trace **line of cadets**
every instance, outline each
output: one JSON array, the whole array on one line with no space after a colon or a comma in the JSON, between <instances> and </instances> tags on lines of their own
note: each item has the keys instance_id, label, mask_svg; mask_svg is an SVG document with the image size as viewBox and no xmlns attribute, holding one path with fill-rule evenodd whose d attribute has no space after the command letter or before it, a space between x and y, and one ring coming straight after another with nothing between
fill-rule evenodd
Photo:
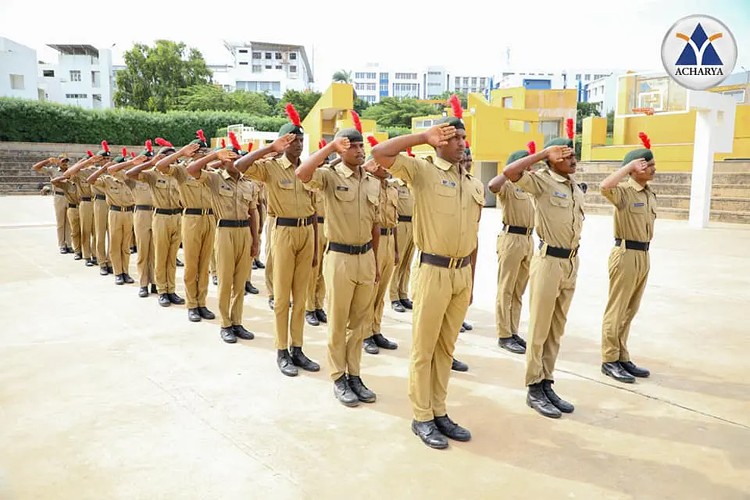
<instances>
[{"instance_id":1,"label":"line of cadets","mask_svg":"<svg viewBox=\"0 0 750 500\"><path fill-rule=\"evenodd\" d=\"M175 259L181 240L185 256L185 290L190 321L215 318L206 307L209 267L215 256L222 340L232 343L255 336L242 325L244 297L253 263L257 262L260 225L259 196L263 188L267 197L267 256L266 281L273 311L277 364L283 375L296 376L299 369L316 372L321 367L303 353L303 323L328 323L328 363L335 397L347 407L376 401L376 394L365 385L360 374L361 353L398 347L380 332L386 288L394 311L413 309L409 394L413 409L412 431L430 448L447 448L449 439L468 441L472 434L447 416L446 397L456 339L473 296L479 222L484 201L484 185L472 175L460 103L452 97L453 114L425 132L394 138L380 144L371 137L372 157L366 159L361 124L353 112L355 128L340 130L330 144L319 143L319 150L301 162L304 132L295 109L286 107L290 119L271 145L246 153L231 134L232 145L211 152L201 130L195 140L179 150L157 137L161 149L154 154L150 140L139 155L113 157L104 141L102 150L67 169L67 158L50 158L33 166L53 177L60 252L67 251L65 227L59 224L65 204L76 257L115 274L116 284L133 283L128 271L133 225L138 249L139 295L158 292L160 306L185 303L175 292ZM557 418L575 408L553 391L555 364L577 279L579 243L583 220L583 192L573 177L576 166L571 119L567 122L568 137L551 140L538 153L534 144L510 155L503 173L490 180L488 189L499 197L504 221L497 243L499 269L496 311L499 348L526 355L527 404L545 417ZM630 360L627 343L630 326L640 304L649 271L649 247L655 219L656 198L648 185L656 170L648 138L641 133L644 148L629 152L621 168L602 181L601 192L615 207L615 245L609 257L609 295L602 326L602 373L629 384L650 373ZM518 334L522 297L530 281L529 348ZM411 148L426 144L435 148L435 155L420 159L411 155ZM531 235L534 228L540 240L536 253ZM109 252L103 250L107 230L110 238ZM327 295L328 315L323 311L323 298Z\"/></svg>"}]
</instances>

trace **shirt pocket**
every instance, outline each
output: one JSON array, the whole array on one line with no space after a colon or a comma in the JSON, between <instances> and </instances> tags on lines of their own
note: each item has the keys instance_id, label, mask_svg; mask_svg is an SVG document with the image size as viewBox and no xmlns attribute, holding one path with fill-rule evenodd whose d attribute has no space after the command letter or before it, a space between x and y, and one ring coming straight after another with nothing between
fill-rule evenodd
<instances>
[{"instance_id":1,"label":"shirt pocket","mask_svg":"<svg viewBox=\"0 0 750 500\"><path fill-rule=\"evenodd\" d=\"M647 207L645 203L641 202L631 202L628 206L628 210L631 214L638 215L644 215L647 211Z\"/></svg>"},{"instance_id":2,"label":"shirt pocket","mask_svg":"<svg viewBox=\"0 0 750 500\"><path fill-rule=\"evenodd\" d=\"M572 203L573 203L571 199L567 197L561 197L553 195L553 194L549 196L549 203L550 209L548 215L551 222L558 223L564 223L571 224L573 215L571 209Z\"/></svg>"},{"instance_id":3,"label":"shirt pocket","mask_svg":"<svg viewBox=\"0 0 750 500\"><path fill-rule=\"evenodd\" d=\"M349 214L356 212L357 207L355 190L347 186L336 185L334 191L337 204L344 213ZM377 196L376 198L376 204L377 202Z\"/></svg>"},{"instance_id":4,"label":"shirt pocket","mask_svg":"<svg viewBox=\"0 0 750 500\"><path fill-rule=\"evenodd\" d=\"M449 186L441 183L436 185L434 189L435 197L435 202L434 207L435 211L444 214L456 214L458 211L457 201L458 191L457 187Z\"/></svg>"},{"instance_id":5,"label":"shirt pocket","mask_svg":"<svg viewBox=\"0 0 750 500\"><path fill-rule=\"evenodd\" d=\"M514 186L511 190L513 195L516 199L523 200L525 200L529 199L530 195L521 189Z\"/></svg>"}]
</instances>

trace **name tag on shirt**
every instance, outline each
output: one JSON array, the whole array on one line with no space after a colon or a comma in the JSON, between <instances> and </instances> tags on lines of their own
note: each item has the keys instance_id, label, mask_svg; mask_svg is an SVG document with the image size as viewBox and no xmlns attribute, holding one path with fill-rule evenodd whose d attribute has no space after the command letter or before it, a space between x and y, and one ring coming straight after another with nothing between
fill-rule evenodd
<instances>
[{"instance_id":1,"label":"name tag on shirt","mask_svg":"<svg viewBox=\"0 0 750 500\"><path fill-rule=\"evenodd\" d=\"M156 183L160 186L158 187L166 187L167 183L168 182L164 179L157 179Z\"/></svg>"},{"instance_id":2,"label":"name tag on shirt","mask_svg":"<svg viewBox=\"0 0 750 500\"><path fill-rule=\"evenodd\" d=\"M643 202L634 202L633 205L635 207L641 207L645 206L645 203Z\"/></svg>"},{"instance_id":3,"label":"name tag on shirt","mask_svg":"<svg viewBox=\"0 0 750 500\"><path fill-rule=\"evenodd\" d=\"M293 183L294 182L290 179L282 179L281 181L280 179L280 184L285 185L289 185Z\"/></svg>"},{"instance_id":4,"label":"name tag on shirt","mask_svg":"<svg viewBox=\"0 0 750 500\"><path fill-rule=\"evenodd\" d=\"M336 185L336 190L339 191L349 191L349 187L348 186L344 186L341 185L337 186Z\"/></svg>"},{"instance_id":5,"label":"name tag on shirt","mask_svg":"<svg viewBox=\"0 0 750 500\"><path fill-rule=\"evenodd\" d=\"M553 194L553 196L564 199L568 197L567 193L563 193L558 191L554 191Z\"/></svg>"},{"instance_id":6,"label":"name tag on shirt","mask_svg":"<svg viewBox=\"0 0 750 500\"><path fill-rule=\"evenodd\" d=\"M442 179L441 182L443 186L454 188L456 187L456 183L447 179Z\"/></svg>"}]
</instances>

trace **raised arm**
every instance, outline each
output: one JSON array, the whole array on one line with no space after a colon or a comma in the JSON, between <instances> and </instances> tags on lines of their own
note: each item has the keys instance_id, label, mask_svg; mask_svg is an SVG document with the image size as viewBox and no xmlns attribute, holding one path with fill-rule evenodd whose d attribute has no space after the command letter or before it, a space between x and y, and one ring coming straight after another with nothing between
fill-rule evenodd
<instances>
[{"instance_id":1,"label":"raised arm","mask_svg":"<svg viewBox=\"0 0 750 500\"><path fill-rule=\"evenodd\" d=\"M156 169L162 173L166 173L171 165L183 157L191 156L200 148L200 144L188 144L177 151L163 158L156 163Z\"/></svg>"},{"instance_id":2,"label":"raised arm","mask_svg":"<svg viewBox=\"0 0 750 500\"><path fill-rule=\"evenodd\" d=\"M409 148L421 145L428 144L434 147L446 145L448 140L455 135L455 128L446 123L434 126L423 132L396 137L383 142L375 146L372 150L372 156L378 164L387 169L391 167L399 154Z\"/></svg>"},{"instance_id":3,"label":"raised arm","mask_svg":"<svg viewBox=\"0 0 750 500\"><path fill-rule=\"evenodd\" d=\"M346 137L339 137L311 155L296 169L295 173L302 183L306 183L311 180L316 169L323 165L326 159L334 152L342 155L350 146L350 140Z\"/></svg>"},{"instance_id":4,"label":"raised arm","mask_svg":"<svg viewBox=\"0 0 750 500\"><path fill-rule=\"evenodd\" d=\"M89 176L86 180L89 184L94 184L101 175L107 171L108 167L114 164L113 162L109 161L101 166L101 167Z\"/></svg>"},{"instance_id":5,"label":"raised arm","mask_svg":"<svg viewBox=\"0 0 750 500\"><path fill-rule=\"evenodd\" d=\"M503 174L499 174L491 179L488 184L488 190L494 194L497 194L501 190L503 186L508 180Z\"/></svg>"},{"instance_id":6,"label":"raised arm","mask_svg":"<svg viewBox=\"0 0 750 500\"><path fill-rule=\"evenodd\" d=\"M95 163L102 160L104 157L97 155L93 156L84 158L75 163L72 167L68 168L62 175L66 178L70 178L77 174L81 170L86 167Z\"/></svg>"},{"instance_id":7,"label":"raised arm","mask_svg":"<svg viewBox=\"0 0 750 500\"><path fill-rule=\"evenodd\" d=\"M238 159L235 163L235 167L243 174L252 164L270 154L277 154L285 151L288 145L296 139L296 134L290 133L279 137L267 146L251 152Z\"/></svg>"},{"instance_id":8,"label":"raised arm","mask_svg":"<svg viewBox=\"0 0 750 500\"><path fill-rule=\"evenodd\" d=\"M502 174L508 180L515 182L521 178L523 171L534 165L536 163L542 161L547 161L551 163L556 163L561 162L566 158L574 155L574 151L572 148L560 146L551 146L541 151L515 161L505 167Z\"/></svg>"},{"instance_id":9,"label":"raised arm","mask_svg":"<svg viewBox=\"0 0 750 500\"><path fill-rule=\"evenodd\" d=\"M33 171L38 171L42 168L50 164L56 164L60 161L57 158L51 157L37 163L32 166Z\"/></svg>"},{"instance_id":10,"label":"raised arm","mask_svg":"<svg viewBox=\"0 0 750 500\"><path fill-rule=\"evenodd\" d=\"M630 174L634 172L644 172L648 167L647 162L641 157L630 162L608 176L601 182L600 187L602 189L611 189L617 186L621 182Z\"/></svg>"},{"instance_id":11,"label":"raised arm","mask_svg":"<svg viewBox=\"0 0 750 500\"><path fill-rule=\"evenodd\" d=\"M239 156L232 151L227 149L223 149L211 153L190 163L187 167L186 170L188 174L195 178L199 178L201 174L201 170L210 164L222 169L224 161L233 161Z\"/></svg>"}]
</instances>

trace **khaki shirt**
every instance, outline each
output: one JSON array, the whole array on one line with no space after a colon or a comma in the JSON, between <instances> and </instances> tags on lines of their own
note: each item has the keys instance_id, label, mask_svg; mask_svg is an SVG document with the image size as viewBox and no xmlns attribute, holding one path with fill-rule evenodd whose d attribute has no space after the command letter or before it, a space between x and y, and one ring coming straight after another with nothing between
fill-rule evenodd
<instances>
[{"instance_id":1,"label":"khaki shirt","mask_svg":"<svg viewBox=\"0 0 750 500\"><path fill-rule=\"evenodd\" d=\"M47 165L40 168L39 172L43 173L49 176L50 180L60 176L65 172L57 166L53 165ZM63 192L60 187L52 186L56 192Z\"/></svg>"},{"instance_id":2,"label":"khaki shirt","mask_svg":"<svg viewBox=\"0 0 750 500\"><path fill-rule=\"evenodd\" d=\"M251 179L265 183L268 197L269 211L278 217L299 218L305 218L315 213L310 193L296 176L295 171L296 167L284 155L277 159L259 160L250 165L244 175Z\"/></svg>"},{"instance_id":3,"label":"khaki shirt","mask_svg":"<svg viewBox=\"0 0 750 500\"><path fill-rule=\"evenodd\" d=\"M135 181L133 189L132 189L136 205L142 205L153 206L153 200L150 187L146 182Z\"/></svg>"},{"instance_id":4,"label":"khaki shirt","mask_svg":"<svg viewBox=\"0 0 750 500\"><path fill-rule=\"evenodd\" d=\"M477 236L481 209L484 205L484 185L470 174L460 171L458 164L452 164L440 158L432 159L413 158L405 155L398 155L390 170L393 175L405 181L412 191L414 198L414 214L413 223L415 244L420 251L454 258L462 258L470 255L477 247Z\"/></svg>"},{"instance_id":5,"label":"khaki shirt","mask_svg":"<svg viewBox=\"0 0 750 500\"><path fill-rule=\"evenodd\" d=\"M260 201L260 190L261 192L260 184L256 182L243 177L241 177L240 181L244 186L245 190L252 193L252 197L248 200L248 208L249 212L256 211L258 208Z\"/></svg>"},{"instance_id":6,"label":"khaki shirt","mask_svg":"<svg viewBox=\"0 0 750 500\"><path fill-rule=\"evenodd\" d=\"M497 194L501 207L503 224L528 228L534 228L534 208L531 195L518 186L507 180Z\"/></svg>"},{"instance_id":7,"label":"khaki shirt","mask_svg":"<svg viewBox=\"0 0 750 500\"><path fill-rule=\"evenodd\" d=\"M252 185L241 180L236 182L225 170L220 170L216 172L211 172L203 170L198 180L206 184L211 192L213 209L218 219L237 220L247 220L249 207L255 197L255 203L257 203L257 193L253 191Z\"/></svg>"},{"instance_id":8,"label":"khaki shirt","mask_svg":"<svg viewBox=\"0 0 750 500\"><path fill-rule=\"evenodd\" d=\"M187 163L183 164L176 164L171 166L167 174L174 177L177 182L181 201L185 208L189 208L208 209L212 208L212 203L211 190L207 184L187 173Z\"/></svg>"},{"instance_id":9,"label":"khaki shirt","mask_svg":"<svg viewBox=\"0 0 750 500\"><path fill-rule=\"evenodd\" d=\"M395 179L394 182L398 190L398 215L403 216L412 216L413 212L414 200L411 192L407 185L400 179Z\"/></svg>"},{"instance_id":10,"label":"khaki shirt","mask_svg":"<svg viewBox=\"0 0 750 500\"><path fill-rule=\"evenodd\" d=\"M114 175L104 174L99 177L94 184L94 186L104 190L107 204L111 206L116 206L125 207L134 205L134 196L131 188L134 186L134 182L127 183L123 173L119 172Z\"/></svg>"},{"instance_id":11,"label":"khaki shirt","mask_svg":"<svg viewBox=\"0 0 750 500\"><path fill-rule=\"evenodd\" d=\"M524 171L520 179L514 183L535 198L536 207L535 214L535 227L540 239L550 246L574 250L579 244L584 216L583 207L584 195L573 178L568 179L546 168L532 172Z\"/></svg>"},{"instance_id":12,"label":"khaki shirt","mask_svg":"<svg viewBox=\"0 0 750 500\"><path fill-rule=\"evenodd\" d=\"M161 173L155 169L141 172L137 178L137 181L144 182L151 188L153 203L154 208L163 209L173 209L180 208L180 194L178 188L177 182L173 177Z\"/></svg>"},{"instance_id":13,"label":"khaki shirt","mask_svg":"<svg viewBox=\"0 0 750 500\"><path fill-rule=\"evenodd\" d=\"M387 181L383 187L382 182L379 197L379 211L380 215L379 220L379 225L384 228L393 228L397 226L398 222L398 189L393 181Z\"/></svg>"},{"instance_id":14,"label":"khaki shirt","mask_svg":"<svg viewBox=\"0 0 750 500\"><path fill-rule=\"evenodd\" d=\"M323 193L326 217L324 227L324 234L329 241L336 243L352 245L364 245L372 240L372 232L373 226L377 225L379 217L379 203L380 181L372 176L368 175L365 170L359 167L359 177L355 176L353 172L341 162L333 167L324 166L317 169L310 180L306 185L308 189L319 190Z\"/></svg>"},{"instance_id":15,"label":"khaki shirt","mask_svg":"<svg viewBox=\"0 0 750 500\"><path fill-rule=\"evenodd\" d=\"M71 177L78 191L80 197L92 197L92 186L85 180L98 169L95 167L88 167L80 170L78 173Z\"/></svg>"},{"instance_id":16,"label":"khaki shirt","mask_svg":"<svg viewBox=\"0 0 750 500\"><path fill-rule=\"evenodd\" d=\"M73 179L67 179L60 181L60 186L55 186L57 190L59 190L63 192L66 199L67 203L76 205L80 202L80 198L77 186Z\"/></svg>"},{"instance_id":17,"label":"khaki shirt","mask_svg":"<svg viewBox=\"0 0 750 500\"><path fill-rule=\"evenodd\" d=\"M324 196L321 191L312 191L315 212L318 217L325 217L325 209Z\"/></svg>"},{"instance_id":18,"label":"khaki shirt","mask_svg":"<svg viewBox=\"0 0 750 500\"><path fill-rule=\"evenodd\" d=\"M656 196L647 184L644 188L630 177L628 181L613 188L601 189L601 194L611 202L616 208L614 216L614 232L615 238L643 242L650 242L653 237L654 224L656 217Z\"/></svg>"}]
</instances>

